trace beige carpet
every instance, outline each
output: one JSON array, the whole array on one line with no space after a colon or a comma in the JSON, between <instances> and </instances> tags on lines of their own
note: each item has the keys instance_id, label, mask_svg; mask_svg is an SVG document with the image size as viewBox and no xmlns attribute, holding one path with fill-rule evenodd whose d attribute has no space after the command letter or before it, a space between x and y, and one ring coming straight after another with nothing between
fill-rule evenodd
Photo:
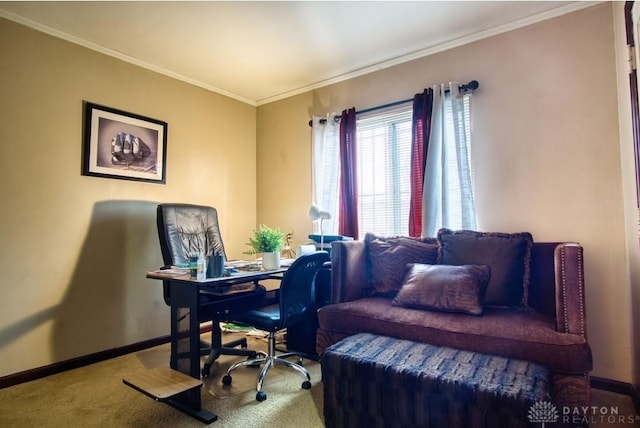
<instances>
[{"instance_id":1,"label":"beige carpet","mask_svg":"<svg viewBox=\"0 0 640 428\"><path fill-rule=\"evenodd\" d=\"M204 424L163 403L157 402L122 383L122 378L146 369L168 365L169 345L158 347L0 390L0 427L204 427ZM268 426L306 428L323 427L322 410L322 385L320 381L320 366L316 361L305 360L305 365L312 373L312 390L301 389L302 378L297 373L282 369L272 370L267 377L264 389L269 397L262 403L255 401L255 382L258 371L254 368L242 368L234 372L232 387L222 387L220 379L229 364L243 357L222 356L212 369L212 376L206 380L202 395L202 407L218 415L218 420L210 425L217 428L230 427L252 428ZM250 347L257 348L266 344L255 341Z\"/></svg>"}]
</instances>

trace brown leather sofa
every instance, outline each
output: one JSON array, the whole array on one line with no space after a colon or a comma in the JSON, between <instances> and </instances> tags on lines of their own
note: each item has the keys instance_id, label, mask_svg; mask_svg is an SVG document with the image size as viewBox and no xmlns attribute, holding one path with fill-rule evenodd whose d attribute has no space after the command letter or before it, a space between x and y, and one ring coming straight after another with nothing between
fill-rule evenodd
<instances>
[{"instance_id":1,"label":"brown leather sofa","mask_svg":"<svg viewBox=\"0 0 640 428\"><path fill-rule=\"evenodd\" d=\"M318 310L319 327L316 338L317 352L321 355L325 348L352 334L364 332L536 362L546 365L553 374L552 400L557 406L590 406L589 373L592 369L592 353L587 341L582 247L575 243L532 243L528 262L529 279L526 307L487 307L480 315L411 308L395 305L391 296L373 296L367 291L368 276L371 269L366 240L358 241L337 241L332 244L332 286L331 303ZM438 242L434 239L427 243L438 248Z\"/></svg>"}]
</instances>

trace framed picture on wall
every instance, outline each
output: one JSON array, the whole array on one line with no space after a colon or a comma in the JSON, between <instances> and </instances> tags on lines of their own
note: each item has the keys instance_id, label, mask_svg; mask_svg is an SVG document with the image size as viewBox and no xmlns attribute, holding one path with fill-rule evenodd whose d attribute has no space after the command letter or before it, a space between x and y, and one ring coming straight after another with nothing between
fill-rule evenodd
<instances>
[{"instance_id":1,"label":"framed picture on wall","mask_svg":"<svg viewBox=\"0 0 640 428\"><path fill-rule=\"evenodd\" d=\"M84 101L84 136L82 160L82 175L159 183L164 184L166 179L166 163L167 123L159 120Z\"/></svg>"}]
</instances>

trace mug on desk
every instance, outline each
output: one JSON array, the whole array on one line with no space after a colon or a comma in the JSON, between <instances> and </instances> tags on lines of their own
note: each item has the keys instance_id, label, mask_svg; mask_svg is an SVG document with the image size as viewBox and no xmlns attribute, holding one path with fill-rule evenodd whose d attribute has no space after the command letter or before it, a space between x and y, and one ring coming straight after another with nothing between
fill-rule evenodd
<instances>
[{"instance_id":1,"label":"mug on desk","mask_svg":"<svg viewBox=\"0 0 640 428\"><path fill-rule=\"evenodd\" d=\"M224 272L225 259L223 255L212 255L208 257L207 264L207 278L215 278L223 276Z\"/></svg>"}]
</instances>

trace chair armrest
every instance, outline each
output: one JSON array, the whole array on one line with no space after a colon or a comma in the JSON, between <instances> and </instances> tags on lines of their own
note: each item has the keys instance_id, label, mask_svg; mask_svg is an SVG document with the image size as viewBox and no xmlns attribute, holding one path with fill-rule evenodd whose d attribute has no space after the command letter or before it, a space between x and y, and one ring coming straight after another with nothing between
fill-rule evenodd
<instances>
[{"instance_id":1,"label":"chair armrest","mask_svg":"<svg viewBox=\"0 0 640 428\"><path fill-rule=\"evenodd\" d=\"M331 265L332 273L331 298L331 303L337 303L355 300L365 296L366 280L366 247L364 241L336 241L332 242L331 255L332 261Z\"/></svg>"},{"instance_id":2,"label":"chair armrest","mask_svg":"<svg viewBox=\"0 0 640 428\"><path fill-rule=\"evenodd\" d=\"M586 318L583 255L583 249L578 243L564 243L558 245L554 252L554 263L556 287L555 291L556 309L556 328L559 332L583 335L586 339Z\"/></svg>"}]
</instances>

